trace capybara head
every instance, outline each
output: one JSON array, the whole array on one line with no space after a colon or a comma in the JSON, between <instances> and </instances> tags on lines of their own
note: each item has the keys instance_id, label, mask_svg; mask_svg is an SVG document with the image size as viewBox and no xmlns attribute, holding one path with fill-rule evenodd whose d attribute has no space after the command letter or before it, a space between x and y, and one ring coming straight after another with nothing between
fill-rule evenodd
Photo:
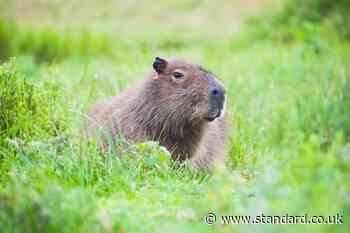
<instances>
[{"instance_id":1,"label":"capybara head","mask_svg":"<svg viewBox=\"0 0 350 233\"><path fill-rule=\"evenodd\" d=\"M225 90L223 86L213 73L208 71L199 65L189 63L179 60L167 60L157 57L156 57L153 63L154 74L153 77L153 84L157 86L156 91L159 104L163 106L163 108L168 109L168 112L176 111L175 116L193 121L205 121L209 122L224 115Z\"/></svg>"}]
</instances>

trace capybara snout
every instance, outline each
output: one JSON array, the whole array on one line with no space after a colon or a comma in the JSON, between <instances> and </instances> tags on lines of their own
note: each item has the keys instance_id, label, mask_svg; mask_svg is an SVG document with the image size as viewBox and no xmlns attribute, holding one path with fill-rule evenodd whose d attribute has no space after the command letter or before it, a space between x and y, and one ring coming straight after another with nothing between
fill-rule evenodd
<instances>
[{"instance_id":1,"label":"capybara snout","mask_svg":"<svg viewBox=\"0 0 350 233\"><path fill-rule=\"evenodd\" d=\"M212 121L219 117L223 116L224 112L225 96L225 90L216 80L212 82L211 83L209 87L209 92L208 94L209 98L208 111L208 115L204 118L210 121Z\"/></svg>"}]
</instances>

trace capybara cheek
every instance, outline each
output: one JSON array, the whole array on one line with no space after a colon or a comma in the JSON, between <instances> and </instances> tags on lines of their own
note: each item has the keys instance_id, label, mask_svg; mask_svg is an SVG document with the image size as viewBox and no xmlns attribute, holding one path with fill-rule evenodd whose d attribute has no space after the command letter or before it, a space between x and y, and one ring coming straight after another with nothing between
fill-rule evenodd
<instances>
[{"instance_id":1,"label":"capybara cheek","mask_svg":"<svg viewBox=\"0 0 350 233\"><path fill-rule=\"evenodd\" d=\"M198 105L199 101L200 103L203 98L204 100L204 98L201 94L196 92L192 92L190 95L191 103L195 105Z\"/></svg>"},{"instance_id":2,"label":"capybara cheek","mask_svg":"<svg viewBox=\"0 0 350 233\"><path fill-rule=\"evenodd\" d=\"M200 119L206 117L208 114L208 103L207 103L203 101L199 103L193 107L193 111L192 118L195 119Z\"/></svg>"}]
</instances>

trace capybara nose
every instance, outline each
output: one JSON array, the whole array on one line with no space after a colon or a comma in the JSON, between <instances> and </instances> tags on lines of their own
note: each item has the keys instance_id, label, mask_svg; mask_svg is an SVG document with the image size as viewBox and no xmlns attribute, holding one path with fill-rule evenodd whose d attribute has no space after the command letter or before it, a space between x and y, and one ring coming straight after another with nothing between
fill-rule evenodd
<instances>
[{"instance_id":1,"label":"capybara nose","mask_svg":"<svg viewBox=\"0 0 350 233\"><path fill-rule=\"evenodd\" d=\"M208 116L204 118L209 121L212 121L219 117L223 114L224 103L225 99L225 91L221 86L217 85L213 85L213 86L209 88L209 101Z\"/></svg>"},{"instance_id":2,"label":"capybara nose","mask_svg":"<svg viewBox=\"0 0 350 233\"><path fill-rule=\"evenodd\" d=\"M211 102L215 103L219 109L222 109L224 104L225 94L225 93L224 89L218 86L214 86L209 89L209 94Z\"/></svg>"},{"instance_id":3,"label":"capybara nose","mask_svg":"<svg viewBox=\"0 0 350 233\"><path fill-rule=\"evenodd\" d=\"M216 98L220 98L220 96L224 96L224 93L222 89L218 88L212 88L210 91L211 96L215 97Z\"/></svg>"}]
</instances>

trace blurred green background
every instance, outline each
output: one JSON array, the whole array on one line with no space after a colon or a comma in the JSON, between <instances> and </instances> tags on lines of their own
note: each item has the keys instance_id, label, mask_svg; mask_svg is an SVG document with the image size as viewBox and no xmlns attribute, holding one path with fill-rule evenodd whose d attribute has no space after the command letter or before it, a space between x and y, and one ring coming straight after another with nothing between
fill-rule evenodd
<instances>
[{"instance_id":1,"label":"blurred green background","mask_svg":"<svg viewBox=\"0 0 350 233\"><path fill-rule=\"evenodd\" d=\"M172 1L132 1L0 0L0 232L246 232L349 232L350 222L350 0L238 0L208 1L194 0ZM113 152L101 156L96 146L81 139L80 131L87 109L98 100L117 94L123 89L132 85L150 70L154 56L177 57L200 63L214 72L224 82L228 92L228 108L227 119L233 126L230 132L230 149L226 166L209 173L191 171L185 166L178 169L171 168L168 152L153 142L136 145L123 153L123 159L118 159ZM203 216L210 212L220 215L257 215L262 212L266 215L329 215L342 214L344 223L340 225L223 225L219 221L212 225L203 224Z\"/></svg>"}]
</instances>

